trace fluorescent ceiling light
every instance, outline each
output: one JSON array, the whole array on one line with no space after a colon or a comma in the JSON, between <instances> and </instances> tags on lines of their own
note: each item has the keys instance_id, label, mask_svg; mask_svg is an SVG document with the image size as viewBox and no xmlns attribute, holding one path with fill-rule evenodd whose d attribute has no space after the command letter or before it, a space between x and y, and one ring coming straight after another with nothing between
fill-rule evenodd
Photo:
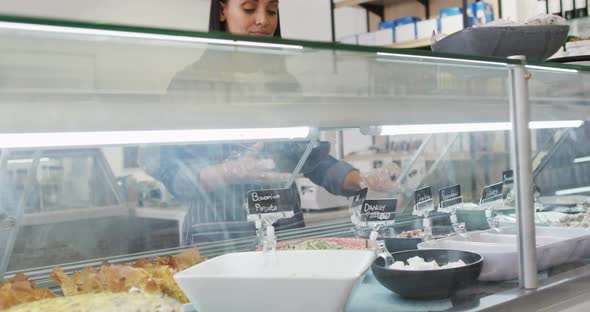
<instances>
[{"instance_id":1,"label":"fluorescent ceiling light","mask_svg":"<svg viewBox=\"0 0 590 312\"><path fill-rule=\"evenodd\" d=\"M574 163L579 163L590 162L590 156L585 156L587 157L582 157L576 158L574 159Z\"/></svg>"},{"instance_id":2,"label":"fluorescent ceiling light","mask_svg":"<svg viewBox=\"0 0 590 312\"><path fill-rule=\"evenodd\" d=\"M41 148L110 145L173 143L222 142L227 141L255 140L298 139L306 138L311 134L311 129L307 127L291 127L288 128L230 129L183 130L141 131L83 132L45 133L0 134L0 148Z\"/></svg>"},{"instance_id":3,"label":"fluorescent ceiling light","mask_svg":"<svg viewBox=\"0 0 590 312\"><path fill-rule=\"evenodd\" d=\"M581 126L584 122L585 121L579 120L564 120L562 121L534 121L529 124L530 129L545 129L566 128L577 128Z\"/></svg>"},{"instance_id":4,"label":"fluorescent ceiling light","mask_svg":"<svg viewBox=\"0 0 590 312\"><path fill-rule=\"evenodd\" d=\"M429 56L425 56L406 54L393 53L377 52L377 55L382 56L390 56L402 58L406 58L423 59L441 61L450 61L454 62L474 64L485 65L494 65L499 66L497 65L506 66L508 63L498 62L487 61L469 60L459 59L440 57Z\"/></svg>"},{"instance_id":5,"label":"fluorescent ceiling light","mask_svg":"<svg viewBox=\"0 0 590 312\"><path fill-rule=\"evenodd\" d=\"M382 126L381 135L394 135L417 134L430 134L439 133L462 132L498 131L510 129L510 123L503 123L500 122L496 123L475 123L453 124L436 124L412 125Z\"/></svg>"},{"instance_id":6,"label":"fluorescent ceiling light","mask_svg":"<svg viewBox=\"0 0 590 312\"><path fill-rule=\"evenodd\" d=\"M577 73L580 71L573 69L559 68L542 66L530 65L526 65L526 68L529 69L537 70L550 71L556 72L571 73Z\"/></svg>"},{"instance_id":7,"label":"fluorescent ceiling light","mask_svg":"<svg viewBox=\"0 0 590 312\"><path fill-rule=\"evenodd\" d=\"M471 132L494 131L506 131L511 129L511 122L493 122L491 123L468 123L446 124L403 125L380 126L381 130L380 135L395 135L418 134L450 133ZM575 128L580 127L584 122L580 120L573 120L571 121L542 121L530 122L529 127L532 129L544 129L567 128Z\"/></svg>"},{"instance_id":8,"label":"fluorescent ceiling light","mask_svg":"<svg viewBox=\"0 0 590 312\"><path fill-rule=\"evenodd\" d=\"M7 161L7 163L12 164L21 164L32 163L33 161L33 159L29 158L27 159L12 159ZM51 160L48 158L40 158L40 162L48 162Z\"/></svg>"},{"instance_id":9,"label":"fluorescent ceiling light","mask_svg":"<svg viewBox=\"0 0 590 312\"><path fill-rule=\"evenodd\" d=\"M563 195L567 195L583 193L590 192L590 186L585 186L587 187L583 187L568 189L560 190L555 192L555 195L559 195L557 196Z\"/></svg>"},{"instance_id":10,"label":"fluorescent ceiling light","mask_svg":"<svg viewBox=\"0 0 590 312\"><path fill-rule=\"evenodd\" d=\"M247 41L209 38L202 38L186 36L182 36L155 34L134 32L96 29L68 27L66 26L57 26L30 24L22 23L0 22L0 28L21 30L34 31L55 32L60 33L86 35L107 36L125 38L142 39L197 43L244 46L253 47L278 48L283 49L303 49L304 46L296 45L256 42Z\"/></svg>"}]
</instances>

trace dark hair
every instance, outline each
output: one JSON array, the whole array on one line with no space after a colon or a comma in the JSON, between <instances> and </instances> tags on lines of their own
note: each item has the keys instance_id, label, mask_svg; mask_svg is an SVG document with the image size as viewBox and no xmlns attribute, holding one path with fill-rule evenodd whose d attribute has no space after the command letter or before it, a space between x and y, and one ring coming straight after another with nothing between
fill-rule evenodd
<instances>
[{"instance_id":1,"label":"dark hair","mask_svg":"<svg viewBox=\"0 0 590 312\"><path fill-rule=\"evenodd\" d=\"M227 3L228 0L211 0L210 18L209 27L209 32L227 32L226 24L220 20L221 4L220 2ZM277 27L273 36L276 37L281 37L280 20L278 13L277 16Z\"/></svg>"}]
</instances>

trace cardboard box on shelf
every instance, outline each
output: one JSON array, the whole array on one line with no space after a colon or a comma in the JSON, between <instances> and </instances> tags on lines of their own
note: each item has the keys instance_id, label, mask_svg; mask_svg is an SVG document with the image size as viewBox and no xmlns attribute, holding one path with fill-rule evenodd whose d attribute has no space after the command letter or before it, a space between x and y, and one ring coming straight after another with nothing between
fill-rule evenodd
<instances>
[{"instance_id":1,"label":"cardboard box on shelf","mask_svg":"<svg viewBox=\"0 0 590 312\"><path fill-rule=\"evenodd\" d=\"M395 31L395 42L400 42L411 41L416 40L416 26L415 22L410 24L400 25L396 26Z\"/></svg>"},{"instance_id":2,"label":"cardboard box on shelf","mask_svg":"<svg viewBox=\"0 0 590 312\"><path fill-rule=\"evenodd\" d=\"M394 20L389 20L381 22L378 26L380 30L392 29L393 31L392 42L386 43L384 44L390 44L396 42L402 42L416 40L416 22L421 20L417 17L409 16L410 17L405 17Z\"/></svg>"},{"instance_id":3,"label":"cardboard box on shelf","mask_svg":"<svg viewBox=\"0 0 590 312\"><path fill-rule=\"evenodd\" d=\"M348 36L340 38L339 42L343 43L344 44L351 44L355 45L358 44L358 35L351 35L353 36Z\"/></svg>"},{"instance_id":4,"label":"cardboard box on shelf","mask_svg":"<svg viewBox=\"0 0 590 312\"><path fill-rule=\"evenodd\" d=\"M417 22L416 26L417 30L417 39L422 39L431 38L433 31L438 33L438 20L436 19L430 19L426 20Z\"/></svg>"},{"instance_id":5,"label":"cardboard box on shelf","mask_svg":"<svg viewBox=\"0 0 590 312\"><path fill-rule=\"evenodd\" d=\"M463 28L463 14L459 14L461 15L457 15L442 17L440 19L440 32L444 34L450 35L451 34L462 30Z\"/></svg>"},{"instance_id":6,"label":"cardboard box on shelf","mask_svg":"<svg viewBox=\"0 0 590 312\"><path fill-rule=\"evenodd\" d=\"M358 45L369 46L375 46L377 45L376 41L377 37L375 33L376 32L369 32L367 33L363 33L358 35Z\"/></svg>"},{"instance_id":7,"label":"cardboard box on shelf","mask_svg":"<svg viewBox=\"0 0 590 312\"><path fill-rule=\"evenodd\" d=\"M375 41L375 45L380 46L388 45L394 43L395 41L395 35L394 30L390 28L385 28L387 29L382 29L375 32L374 31Z\"/></svg>"}]
</instances>

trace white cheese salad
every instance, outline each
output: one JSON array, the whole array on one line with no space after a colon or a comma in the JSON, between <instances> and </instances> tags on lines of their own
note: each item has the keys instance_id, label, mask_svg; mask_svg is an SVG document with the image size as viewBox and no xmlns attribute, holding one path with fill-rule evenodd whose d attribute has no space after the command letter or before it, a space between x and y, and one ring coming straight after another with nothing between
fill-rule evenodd
<instances>
[{"instance_id":1,"label":"white cheese salad","mask_svg":"<svg viewBox=\"0 0 590 312\"><path fill-rule=\"evenodd\" d=\"M416 256L411 258L407 259L407 264L402 261L395 261L392 265L388 267L389 269L404 270L414 271L427 270L436 270L443 269L456 268L466 266L466 264L461 260L454 262L450 262L440 267L437 262L433 260L429 262L418 256Z\"/></svg>"}]
</instances>

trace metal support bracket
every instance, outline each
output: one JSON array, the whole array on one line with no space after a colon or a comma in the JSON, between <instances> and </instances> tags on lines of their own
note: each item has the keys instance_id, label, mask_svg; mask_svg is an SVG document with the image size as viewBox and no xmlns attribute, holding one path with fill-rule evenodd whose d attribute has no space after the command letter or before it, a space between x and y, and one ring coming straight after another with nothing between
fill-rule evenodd
<instances>
[{"instance_id":1,"label":"metal support bracket","mask_svg":"<svg viewBox=\"0 0 590 312\"><path fill-rule=\"evenodd\" d=\"M383 5L367 4L361 4L359 5L368 11L373 13L377 15L381 18L382 22L384 19L384 7Z\"/></svg>"}]
</instances>

